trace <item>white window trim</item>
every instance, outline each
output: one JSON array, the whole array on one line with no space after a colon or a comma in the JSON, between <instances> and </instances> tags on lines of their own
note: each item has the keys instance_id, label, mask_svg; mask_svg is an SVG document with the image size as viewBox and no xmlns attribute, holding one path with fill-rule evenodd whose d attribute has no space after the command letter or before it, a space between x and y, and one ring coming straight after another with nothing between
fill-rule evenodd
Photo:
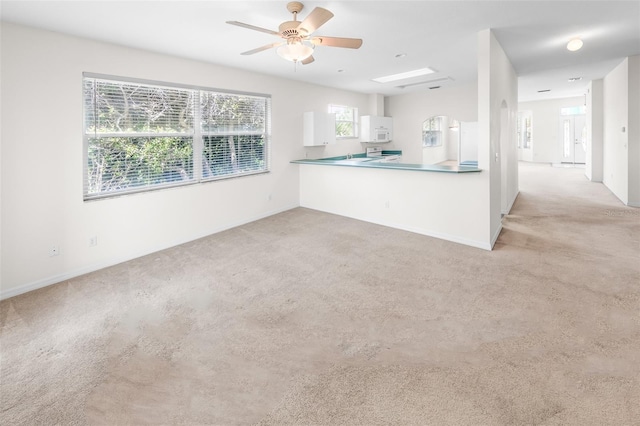
<instances>
[{"instance_id":1,"label":"white window trim","mask_svg":"<svg viewBox=\"0 0 640 426\"><path fill-rule=\"evenodd\" d=\"M359 139L359 112L357 107L347 105L335 104L328 104L328 113L336 113L333 109L334 107L343 108L347 108L353 110L353 121L338 120L336 115L336 139L342 140L355 139ZM354 132L354 136L337 136L337 126L339 122L347 122L352 123Z\"/></svg>"},{"instance_id":2,"label":"white window trim","mask_svg":"<svg viewBox=\"0 0 640 426\"><path fill-rule=\"evenodd\" d=\"M83 197L84 201L90 201L118 197L125 195L134 194L179 187L202 183L270 173L271 163L271 95L259 93L236 91L215 88L117 76L96 73L84 72L82 76L83 85L86 78L112 81L122 83L128 83L173 89L183 89L197 92L194 102L195 104L193 133L149 133L143 132L113 133L101 133L100 137L143 137L147 136L166 137L192 137L193 161L193 178L188 180L126 189L94 194L88 194L88 161L89 141L91 134L86 131L85 119L86 115L83 89ZM220 136L241 135L264 135L265 139L263 155L264 161L264 169L260 170L206 177L202 175L202 163L204 143L204 137L211 134L202 131L200 123L202 114L200 104L200 97L203 92L207 92L243 96L250 96L264 98L266 102L265 121L265 127L264 132L224 132L219 134Z\"/></svg>"}]
</instances>

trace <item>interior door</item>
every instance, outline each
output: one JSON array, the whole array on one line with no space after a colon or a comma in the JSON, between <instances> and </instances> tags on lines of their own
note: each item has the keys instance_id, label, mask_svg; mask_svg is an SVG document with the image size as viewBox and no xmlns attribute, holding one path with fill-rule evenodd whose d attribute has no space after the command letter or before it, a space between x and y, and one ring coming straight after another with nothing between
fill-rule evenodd
<instances>
[{"instance_id":1,"label":"interior door","mask_svg":"<svg viewBox=\"0 0 640 426\"><path fill-rule=\"evenodd\" d=\"M583 164L586 162L586 124L585 115L560 115L560 141L562 156L562 163Z\"/></svg>"}]
</instances>

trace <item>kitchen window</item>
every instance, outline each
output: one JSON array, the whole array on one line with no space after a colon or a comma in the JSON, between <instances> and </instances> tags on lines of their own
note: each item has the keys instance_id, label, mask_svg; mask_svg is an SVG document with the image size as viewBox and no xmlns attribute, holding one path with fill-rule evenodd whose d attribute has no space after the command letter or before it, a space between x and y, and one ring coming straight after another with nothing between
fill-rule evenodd
<instances>
[{"instance_id":1,"label":"kitchen window","mask_svg":"<svg viewBox=\"0 0 640 426\"><path fill-rule=\"evenodd\" d=\"M358 136L357 126L358 118L358 109L354 107L339 105L329 105L328 112L336 114L336 138L357 138Z\"/></svg>"},{"instance_id":2,"label":"kitchen window","mask_svg":"<svg viewBox=\"0 0 640 426\"><path fill-rule=\"evenodd\" d=\"M210 89L105 77L84 74L84 200L102 198L126 193L146 191L232 177L269 172L270 112L270 96L264 95L226 92Z\"/></svg>"}]
</instances>

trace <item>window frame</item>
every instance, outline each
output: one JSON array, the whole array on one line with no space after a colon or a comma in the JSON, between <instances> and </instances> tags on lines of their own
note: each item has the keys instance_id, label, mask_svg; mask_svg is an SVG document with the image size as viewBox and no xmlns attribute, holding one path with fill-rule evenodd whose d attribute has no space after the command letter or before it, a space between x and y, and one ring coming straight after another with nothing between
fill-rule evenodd
<instances>
[{"instance_id":1,"label":"window frame","mask_svg":"<svg viewBox=\"0 0 640 426\"><path fill-rule=\"evenodd\" d=\"M443 146L443 138L442 134L443 122L445 116L433 116L428 118L423 122L422 127L422 148L435 148Z\"/></svg>"},{"instance_id":2,"label":"window frame","mask_svg":"<svg viewBox=\"0 0 640 426\"><path fill-rule=\"evenodd\" d=\"M336 120L335 125L336 127L335 132L337 140L356 139L359 137L359 112L357 107L345 105L337 104L329 104L327 109L328 113L332 113L336 114ZM352 125L353 133L352 135L344 136L339 136L338 131L339 123L349 123ZM353 117L352 120L338 120L339 114L335 109L348 109L352 110Z\"/></svg>"},{"instance_id":3,"label":"window frame","mask_svg":"<svg viewBox=\"0 0 640 426\"><path fill-rule=\"evenodd\" d=\"M533 136L532 115L533 115L531 110L524 110L518 111L517 130L517 149L526 149L528 150L532 149Z\"/></svg>"},{"instance_id":4,"label":"window frame","mask_svg":"<svg viewBox=\"0 0 640 426\"><path fill-rule=\"evenodd\" d=\"M272 106L271 95L267 94L223 89L192 85L118 76L87 72L82 72L82 101L83 165L83 201L91 201L184 186L255 175L269 173L271 169L271 124ZM192 166L192 177L187 180L173 182L153 184L111 191L89 194L89 140L99 133L89 131L87 104L85 100L85 83L87 79L102 80L117 83L191 91L193 95L193 122L191 133L161 132L136 132L100 133L100 138L116 137L121 138L150 137L175 137L190 138L192 150L191 156ZM218 95L228 95L242 97L255 97L264 101L264 122L262 132L235 132L231 131L215 133L215 136L226 138L232 136L239 143L238 137L245 135L255 136L259 134L263 138L262 155L262 168L258 170L243 171L220 175L204 176L204 153L205 137L213 135L203 129L205 118L201 110L201 101L204 93L212 93Z\"/></svg>"}]
</instances>

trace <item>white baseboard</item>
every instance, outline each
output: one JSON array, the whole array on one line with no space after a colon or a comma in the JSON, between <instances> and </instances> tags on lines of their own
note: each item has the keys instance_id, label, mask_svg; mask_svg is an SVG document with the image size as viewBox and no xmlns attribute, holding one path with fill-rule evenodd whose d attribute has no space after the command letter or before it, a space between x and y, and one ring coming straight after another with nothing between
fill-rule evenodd
<instances>
[{"instance_id":1,"label":"white baseboard","mask_svg":"<svg viewBox=\"0 0 640 426\"><path fill-rule=\"evenodd\" d=\"M639 208L640 206L640 202L636 203L637 202L629 202L626 206Z\"/></svg>"},{"instance_id":2,"label":"white baseboard","mask_svg":"<svg viewBox=\"0 0 640 426\"><path fill-rule=\"evenodd\" d=\"M392 228L410 232L452 242L490 251L493 247L489 243L465 238L444 233L436 232L395 223L382 221L374 218L366 217L359 217L346 215L340 212L336 212L328 210L323 210L313 207L302 205L301 207L307 208L349 218Z\"/></svg>"},{"instance_id":3,"label":"white baseboard","mask_svg":"<svg viewBox=\"0 0 640 426\"><path fill-rule=\"evenodd\" d=\"M420 229L416 229L409 227L403 227L393 226L396 228L412 232L431 237L440 239L481 249L491 251L494 243L488 245L488 243L475 240L468 239L444 233L433 232L427 231Z\"/></svg>"},{"instance_id":4,"label":"white baseboard","mask_svg":"<svg viewBox=\"0 0 640 426\"><path fill-rule=\"evenodd\" d=\"M202 238L239 226L299 207L297 204L292 206L287 206L277 210L269 211L241 221L230 223L215 229L213 231L195 235L182 239L174 241L164 245L119 257L110 258L93 264L83 266L79 268L57 275L48 277L26 284L5 290L0 289L0 300L6 299L55 284L89 273L154 253Z\"/></svg>"}]
</instances>

